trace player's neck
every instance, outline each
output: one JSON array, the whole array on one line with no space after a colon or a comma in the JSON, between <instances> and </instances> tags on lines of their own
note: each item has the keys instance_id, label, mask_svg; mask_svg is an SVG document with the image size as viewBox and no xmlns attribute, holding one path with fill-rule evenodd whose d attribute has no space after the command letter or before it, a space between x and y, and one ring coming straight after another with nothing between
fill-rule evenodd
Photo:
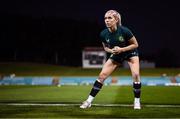
<instances>
[{"instance_id":1,"label":"player's neck","mask_svg":"<svg viewBox=\"0 0 180 119\"><path fill-rule=\"evenodd\" d=\"M115 32L117 30L117 26L113 26L115 27L110 27L107 29L111 32Z\"/></svg>"}]
</instances>

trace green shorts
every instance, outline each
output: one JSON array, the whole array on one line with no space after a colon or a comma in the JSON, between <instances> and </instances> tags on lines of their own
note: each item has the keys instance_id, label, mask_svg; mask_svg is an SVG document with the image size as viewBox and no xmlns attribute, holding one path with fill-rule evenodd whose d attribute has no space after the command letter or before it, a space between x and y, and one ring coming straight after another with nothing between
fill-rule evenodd
<instances>
[{"instance_id":1,"label":"green shorts","mask_svg":"<svg viewBox=\"0 0 180 119\"><path fill-rule=\"evenodd\" d=\"M139 54L137 50L131 50L133 51L129 51L122 53L116 55L112 54L111 55L109 58L118 63L122 64L123 62L124 61L129 59L134 56L139 56Z\"/></svg>"}]
</instances>

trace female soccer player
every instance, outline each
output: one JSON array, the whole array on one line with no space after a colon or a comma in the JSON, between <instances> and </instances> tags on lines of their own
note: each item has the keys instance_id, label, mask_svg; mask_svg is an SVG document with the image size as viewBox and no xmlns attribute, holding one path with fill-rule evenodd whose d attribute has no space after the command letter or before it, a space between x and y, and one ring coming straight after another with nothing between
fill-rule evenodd
<instances>
[{"instance_id":1,"label":"female soccer player","mask_svg":"<svg viewBox=\"0 0 180 119\"><path fill-rule=\"evenodd\" d=\"M103 82L107 79L108 75L109 77L113 71L125 60L128 62L131 72L133 81L134 101L134 109L141 109L140 102L141 84L140 80L140 76L139 69L140 71L139 61L138 50L137 52L138 43L135 37L132 33L128 28L121 25L121 17L119 13L115 10L110 10L105 13L104 19L105 23L105 24L107 28L103 30L100 34L100 37L105 51L111 54L109 58L104 65L101 71L97 80L96 80L86 101L84 101L80 107L81 108L83 109L91 107L91 104L93 100L102 87L103 86Z\"/></svg>"}]
</instances>

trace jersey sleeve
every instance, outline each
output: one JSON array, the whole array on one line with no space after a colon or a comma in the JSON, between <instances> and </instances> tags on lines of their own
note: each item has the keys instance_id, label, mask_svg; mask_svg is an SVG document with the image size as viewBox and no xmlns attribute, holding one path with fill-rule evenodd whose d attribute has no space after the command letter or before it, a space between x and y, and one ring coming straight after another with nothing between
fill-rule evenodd
<instances>
[{"instance_id":1,"label":"jersey sleeve","mask_svg":"<svg viewBox=\"0 0 180 119\"><path fill-rule=\"evenodd\" d=\"M105 36L103 32L100 33L100 38L101 42L105 43L106 44L107 43L105 39Z\"/></svg>"},{"instance_id":2,"label":"jersey sleeve","mask_svg":"<svg viewBox=\"0 0 180 119\"><path fill-rule=\"evenodd\" d=\"M129 29L125 27L124 30L124 32L126 40L129 40L134 36L132 32L131 33L131 29L130 31Z\"/></svg>"}]
</instances>

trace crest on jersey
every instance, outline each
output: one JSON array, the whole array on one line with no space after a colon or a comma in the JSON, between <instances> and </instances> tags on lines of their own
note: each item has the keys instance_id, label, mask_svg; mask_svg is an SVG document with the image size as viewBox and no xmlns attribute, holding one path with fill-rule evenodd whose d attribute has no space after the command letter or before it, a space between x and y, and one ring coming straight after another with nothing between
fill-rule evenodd
<instances>
[{"instance_id":1,"label":"crest on jersey","mask_svg":"<svg viewBox=\"0 0 180 119\"><path fill-rule=\"evenodd\" d=\"M123 40L125 39L121 36L119 36L118 40L121 42L125 41Z\"/></svg>"}]
</instances>

